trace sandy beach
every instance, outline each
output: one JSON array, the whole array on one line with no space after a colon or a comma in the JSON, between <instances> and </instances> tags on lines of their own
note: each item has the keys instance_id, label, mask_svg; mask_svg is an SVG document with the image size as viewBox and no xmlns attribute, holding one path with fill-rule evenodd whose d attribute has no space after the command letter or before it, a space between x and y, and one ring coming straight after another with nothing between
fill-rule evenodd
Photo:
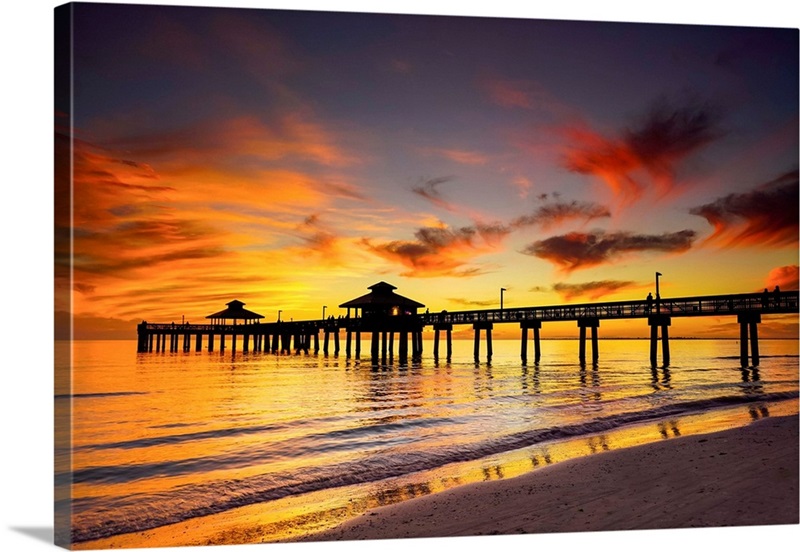
<instances>
[{"instance_id":1,"label":"sandy beach","mask_svg":"<svg viewBox=\"0 0 800 552\"><path fill-rule=\"evenodd\" d=\"M333 529L299 539L305 541L379 539L506 534L789 524L798 524L798 416L761 419L748 426L715 433L679 438L570 460L511 479L473 484L401 503L376 509Z\"/></svg>"}]
</instances>

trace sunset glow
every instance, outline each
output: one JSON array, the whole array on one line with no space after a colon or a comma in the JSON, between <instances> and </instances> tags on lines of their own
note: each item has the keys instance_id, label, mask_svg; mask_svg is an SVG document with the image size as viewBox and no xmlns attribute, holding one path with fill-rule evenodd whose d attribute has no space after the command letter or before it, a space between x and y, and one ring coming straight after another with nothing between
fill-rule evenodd
<instances>
[{"instance_id":1,"label":"sunset glow","mask_svg":"<svg viewBox=\"0 0 800 552\"><path fill-rule=\"evenodd\" d=\"M343 314L336 307L382 279L433 311L498 307L501 287L507 307L641 298L654 291L654 272L662 272L662 297L755 292L778 285L785 290L798 288L798 35L796 30L278 11L136 7L77 5L75 14L74 109L61 104L55 113L57 153L73 160L72 178L56 178L56 201L74 192L72 217L56 216L56 264L73 267L72 307L56 297L57 337L65 337L62 322L72 315L76 339L134 339L137 322L198 321L236 298L270 322L278 318L300 320ZM674 336L736 336L735 319L680 320L672 329ZM797 318L763 320L764 337L796 337ZM641 321L607 325L612 335L644 336L648 329ZM58 275L57 290L71 286L68 277ZM575 333L555 328L549 335Z\"/></svg>"}]
</instances>

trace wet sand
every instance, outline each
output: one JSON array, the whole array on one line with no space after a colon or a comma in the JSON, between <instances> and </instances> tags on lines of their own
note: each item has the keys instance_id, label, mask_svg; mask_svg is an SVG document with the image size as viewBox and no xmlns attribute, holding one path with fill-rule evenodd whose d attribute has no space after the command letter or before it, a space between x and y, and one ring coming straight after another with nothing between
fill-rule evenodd
<instances>
[{"instance_id":1,"label":"wet sand","mask_svg":"<svg viewBox=\"0 0 800 552\"><path fill-rule=\"evenodd\" d=\"M298 539L304 541L380 539L507 534L794 524L800 521L798 511L798 416L760 419L749 426L709 434L685 437L573 459L511 479L473 484L374 510L332 529Z\"/></svg>"}]
</instances>

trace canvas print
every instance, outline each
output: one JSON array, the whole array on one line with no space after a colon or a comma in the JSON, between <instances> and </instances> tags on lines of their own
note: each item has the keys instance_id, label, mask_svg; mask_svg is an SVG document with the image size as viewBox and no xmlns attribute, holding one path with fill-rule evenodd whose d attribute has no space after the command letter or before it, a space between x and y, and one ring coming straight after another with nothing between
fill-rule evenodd
<instances>
[{"instance_id":1,"label":"canvas print","mask_svg":"<svg viewBox=\"0 0 800 552\"><path fill-rule=\"evenodd\" d=\"M101 3L78 3L55 9L55 541L64 548L93 549L798 524L798 29Z\"/></svg>"}]
</instances>

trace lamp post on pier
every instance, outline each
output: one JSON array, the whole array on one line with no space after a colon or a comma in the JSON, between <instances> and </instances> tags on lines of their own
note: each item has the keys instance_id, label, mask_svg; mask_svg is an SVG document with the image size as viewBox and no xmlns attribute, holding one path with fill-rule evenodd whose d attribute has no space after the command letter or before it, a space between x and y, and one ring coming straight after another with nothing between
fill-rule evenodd
<instances>
[{"instance_id":1,"label":"lamp post on pier","mask_svg":"<svg viewBox=\"0 0 800 552\"><path fill-rule=\"evenodd\" d=\"M281 316L282 310L278 310L278 317L277 321L280 322L281 320Z\"/></svg>"},{"instance_id":2,"label":"lamp post on pier","mask_svg":"<svg viewBox=\"0 0 800 552\"><path fill-rule=\"evenodd\" d=\"M502 314L503 308L503 295L506 290L506 288L500 288L500 302L501 320L503 317L503 312Z\"/></svg>"},{"instance_id":3,"label":"lamp post on pier","mask_svg":"<svg viewBox=\"0 0 800 552\"><path fill-rule=\"evenodd\" d=\"M655 272L656 286L656 302L657 312L660 313L660 297L659 282L659 278L663 275L659 272Z\"/></svg>"},{"instance_id":4,"label":"lamp post on pier","mask_svg":"<svg viewBox=\"0 0 800 552\"><path fill-rule=\"evenodd\" d=\"M322 317L323 321L325 318L325 317L327 306L323 306Z\"/></svg>"}]
</instances>

